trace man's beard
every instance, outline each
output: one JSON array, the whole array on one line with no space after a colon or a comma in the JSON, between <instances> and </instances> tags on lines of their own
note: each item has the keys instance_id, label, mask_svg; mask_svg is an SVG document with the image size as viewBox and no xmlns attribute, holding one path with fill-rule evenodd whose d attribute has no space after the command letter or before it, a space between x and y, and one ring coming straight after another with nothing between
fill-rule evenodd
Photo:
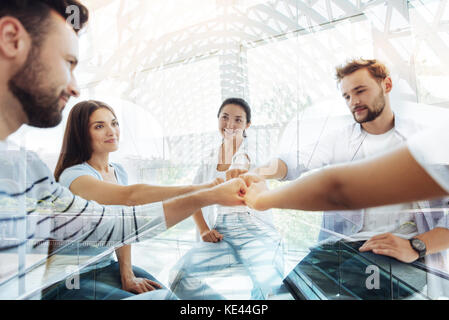
<instances>
[{"instance_id":1,"label":"man's beard","mask_svg":"<svg viewBox=\"0 0 449 320\"><path fill-rule=\"evenodd\" d=\"M34 45L30 51L24 66L8 81L9 89L19 101L28 119L28 125L41 128L49 128L57 126L62 121L62 113L59 106L59 100L62 94L57 94L57 89L54 88L44 89L42 84L46 82L45 77L49 74L40 61L39 49Z\"/></svg>"},{"instance_id":2,"label":"man's beard","mask_svg":"<svg viewBox=\"0 0 449 320\"><path fill-rule=\"evenodd\" d=\"M361 107L365 107L368 113L366 117L363 119L357 119L355 113L353 113L354 119L357 123L364 123L369 122L374 120L381 115L385 107L385 99L383 95L383 91L381 91L379 95L375 100L373 103L373 109L369 109L367 105Z\"/></svg>"}]
</instances>

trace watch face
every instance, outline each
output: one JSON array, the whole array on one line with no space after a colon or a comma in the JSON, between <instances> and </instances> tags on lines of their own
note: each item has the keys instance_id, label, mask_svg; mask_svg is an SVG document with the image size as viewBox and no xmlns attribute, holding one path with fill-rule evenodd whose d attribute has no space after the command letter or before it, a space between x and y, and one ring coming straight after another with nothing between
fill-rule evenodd
<instances>
[{"instance_id":1,"label":"watch face","mask_svg":"<svg viewBox=\"0 0 449 320\"><path fill-rule=\"evenodd\" d=\"M413 247L420 251L425 250L426 248L426 247L423 241L422 241L418 239L413 239L412 241Z\"/></svg>"}]
</instances>

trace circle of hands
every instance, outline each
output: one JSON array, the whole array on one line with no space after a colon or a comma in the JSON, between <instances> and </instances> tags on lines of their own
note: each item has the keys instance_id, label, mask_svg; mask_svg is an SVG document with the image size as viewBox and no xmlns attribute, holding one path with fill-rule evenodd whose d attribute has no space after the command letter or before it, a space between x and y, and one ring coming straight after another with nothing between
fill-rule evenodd
<instances>
[{"instance_id":1,"label":"circle of hands","mask_svg":"<svg viewBox=\"0 0 449 320\"><path fill-rule=\"evenodd\" d=\"M222 178L217 178L208 184L213 192L215 201L217 204L225 206L246 206L259 211L265 211L261 206L257 204L257 198L264 192L268 190L265 179L245 169L231 169L226 172L226 183ZM202 232L201 237L203 241L216 243L222 241L224 236L214 229L213 229Z\"/></svg>"},{"instance_id":2,"label":"circle of hands","mask_svg":"<svg viewBox=\"0 0 449 320\"><path fill-rule=\"evenodd\" d=\"M211 185L218 193L215 199L217 204L228 206L238 206L245 205L257 211L264 211L268 209L259 201L263 194L269 191L265 179L258 175L243 169L231 169L226 172L226 182L219 178L215 179ZM358 251L363 252L372 251L373 253L392 257L400 261L408 263L412 262L418 259L418 254L411 246L408 240L404 239L390 233L384 233L370 238ZM222 240L223 236L215 230L209 230L201 234L203 241L212 242L217 242Z\"/></svg>"},{"instance_id":3,"label":"circle of hands","mask_svg":"<svg viewBox=\"0 0 449 320\"><path fill-rule=\"evenodd\" d=\"M225 206L246 206L259 211L267 210L260 205L257 200L264 192L268 191L266 180L260 176L245 169L231 169L226 172L226 183L222 178L217 178L209 184L216 193L215 198L217 204Z\"/></svg>"}]
</instances>

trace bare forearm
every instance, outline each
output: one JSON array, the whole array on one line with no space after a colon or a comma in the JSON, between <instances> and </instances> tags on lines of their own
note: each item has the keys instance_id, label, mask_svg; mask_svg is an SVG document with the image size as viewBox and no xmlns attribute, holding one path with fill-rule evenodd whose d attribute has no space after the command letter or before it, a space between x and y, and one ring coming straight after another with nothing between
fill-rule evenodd
<instances>
[{"instance_id":1,"label":"bare forearm","mask_svg":"<svg viewBox=\"0 0 449 320\"><path fill-rule=\"evenodd\" d=\"M445 228L435 228L425 233L421 234L416 237L423 241L426 245L427 254L431 254L443 251L449 248L449 230Z\"/></svg>"},{"instance_id":2,"label":"bare forearm","mask_svg":"<svg viewBox=\"0 0 449 320\"><path fill-rule=\"evenodd\" d=\"M165 215L167 228L169 228L188 217L193 213L197 211L203 207L216 203L215 194L209 190L202 190L189 194L180 196L163 202L163 206Z\"/></svg>"},{"instance_id":3,"label":"bare forearm","mask_svg":"<svg viewBox=\"0 0 449 320\"><path fill-rule=\"evenodd\" d=\"M210 229L209 228L205 220L201 209L197 211L192 215L192 216L195 223L200 233L201 233Z\"/></svg>"},{"instance_id":4,"label":"bare forearm","mask_svg":"<svg viewBox=\"0 0 449 320\"><path fill-rule=\"evenodd\" d=\"M299 179L283 187L262 193L257 200L258 206L262 208L276 208L297 209L314 211L329 210L342 210L357 209L397 203L410 202L419 200L446 196L446 192L435 182L413 158L405 146L384 156L348 165L344 165L328 168Z\"/></svg>"},{"instance_id":5,"label":"bare forearm","mask_svg":"<svg viewBox=\"0 0 449 320\"><path fill-rule=\"evenodd\" d=\"M139 205L156 202L162 201L179 196L185 194L200 190L202 187L193 185L187 186L159 186L139 184L130 186L131 190L128 200L128 205Z\"/></svg>"},{"instance_id":6,"label":"bare forearm","mask_svg":"<svg viewBox=\"0 0 449 320\"><path fill-rule=\"evenodd\" d=\"M315 174L302 178L282 187L267 191L261 194L257 200L257 205L260 211L272 208L291 209L297 209L310 211L333 210L339 209L346 210L348 206L339 193L340 187L336 179L326 171L322 171Z\"/></svg>"},{"instance_id":7,"label":"bare forearm","mask_svg":"<svg viewBox=\"0 0 449 320\"><path fill-rule=\"evenodd\" d=\"M131 250L131 245L125 245L116 250L116 253L120 269L120 275L123 277L128 276L132 274Z\"/></svg>"},{"instance_id":8,"label":"bare forearm","mask_svg":"<svg viewBox=\"0 0 449 320\"><path fill-rule=\"evenodd\" d=\"M264 178L265 179L284 179L287 174L287 167L283 161L279 159L274 159L265 165L254 169L254 173Z\"/></svg>"}]
</instances>

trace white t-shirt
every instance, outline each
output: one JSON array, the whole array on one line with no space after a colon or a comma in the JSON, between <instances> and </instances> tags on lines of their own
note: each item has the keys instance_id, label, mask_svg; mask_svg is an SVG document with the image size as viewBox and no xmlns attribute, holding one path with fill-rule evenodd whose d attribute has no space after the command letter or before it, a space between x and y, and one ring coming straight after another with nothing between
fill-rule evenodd
<instances>
[{"instance_id":1,"label":"white t-shirt","mask_svg":"<svg viewBox=\"0 0 449 320\"><path fill-rule=\"evenodd\" d=\"M430 129L423 132L412 137L407 143L408 148L415 159L439 185L449 193L449 133L447 125L433 129Z\"/></svg>"},{"instance_id":2,"label":"white t-shirt","mask_svg":"<svg viewBox=\"0 0 449 320\"><path fill-rule=\"evenodd\" d=\"M376 235L384 233L392 233L400 237L409 239L418 234L418 230L414 221L414 215L411 209L413 209L413 204L408 203L406 204L399 204L365 209L363 224L362 229L357 233L350 236L356 240L367 240ZM376 135L370 134L364 131L365 136L361 146L361 150L364 158L381 154L388 151L401 144L402 140L395 132L394 128L384 134Z\"/></svg>"},{"instance_id":3,"label":"white t-shirt","mask_svg":"<svg viewBox=\"0 0 449 320\"><path fill-rule=\"evenodd\" d=\"M218 215L229 213L237 213L253 214L258 219L260 219L269 224L273 225L272 216L270 210L262 212L253 210L246 206L227 207L218 205L215 205L202 208L203 216L208 226L211 230L215 228ZM193 184L199 184L211 181L219 177L225 180L226 178L226 171L222 172L217 170L219 147L216 147L209 151L203 162L200 166L193 181ZM255 167L255 157L248 149L246 139L241 145L234 156L230 168L238 167L242 159L248 159L250 168L251 169ZM197 229L197 238L199 241L200 237L198 230Z\"/></svg>"}]
</instances>

